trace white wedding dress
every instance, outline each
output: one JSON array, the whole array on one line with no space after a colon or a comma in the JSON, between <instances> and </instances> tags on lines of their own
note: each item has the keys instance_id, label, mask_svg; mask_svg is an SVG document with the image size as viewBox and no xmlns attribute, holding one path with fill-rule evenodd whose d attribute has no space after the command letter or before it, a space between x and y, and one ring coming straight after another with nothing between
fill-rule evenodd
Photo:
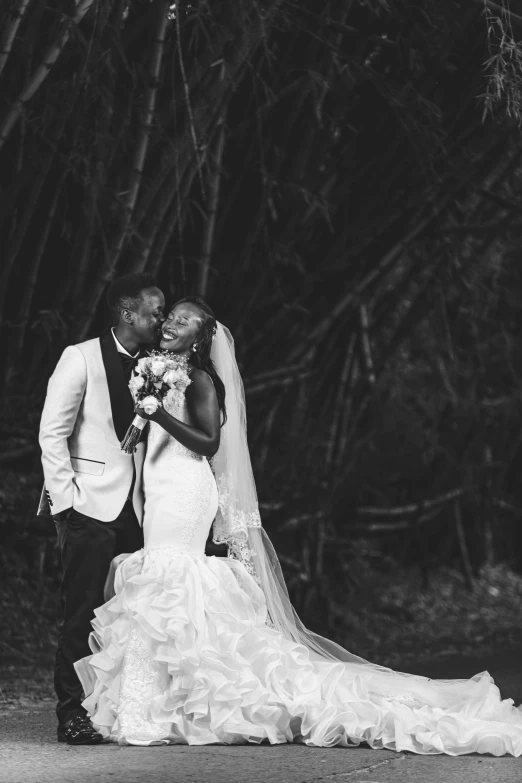
<instances>
[{"instance_id":1,"label":"white wedding dress","mask_svg":"<svg viewBox=\"0 0 522 783\"><path fill-rule=\"evenodd\" d=\"M486 671L468 680L438 681L376 669L370 665L322 660L302 645L289 641L268 625L264 594L243 563L230 558L205 557L205 543L218 506L217 488L208 460L189 451L151 421L144 472L145 504L144 549L125 557L115 570L114 597L97 610L90 641L93 654L75 664L86 695L84 704L97 730L108 740L125 744L285 743L295 741L322 747L368 743L371 747L428 754L488 753L522 755L522 710L504 700ZM172 390L164 404L169 412L189 423L184 394Z\"/></svg>"}]
</instances>

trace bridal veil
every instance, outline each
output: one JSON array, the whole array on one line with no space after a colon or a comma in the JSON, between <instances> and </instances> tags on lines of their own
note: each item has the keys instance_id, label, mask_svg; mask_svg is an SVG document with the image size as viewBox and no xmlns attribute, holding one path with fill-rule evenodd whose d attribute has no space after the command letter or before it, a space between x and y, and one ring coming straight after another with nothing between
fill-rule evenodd
<instances>
[{"instance_id":1,"label":"bridal veil","mask_svg":"<svg viewBox=\"0 0 522 783\"><path fill-rule=\"evenodd\" d=\"M215 543L225 543L229 549L229 555L241 561L263 590L266 600L270 624L287 639L306 646L314 658L368 665L385 672L389 670L368 662L346 650L337 644L312 632L305 627L297 615L291 603L279 560L268 536L262 527L255 484L247 441L247 425L244 387L235 357L234 340L229 330L218 322L210 356L225 387L227 419L222 429L219 449L213 460L213 464L219 493L219 508L213 527L213 539Z\"/></svg>"}]
</instances>

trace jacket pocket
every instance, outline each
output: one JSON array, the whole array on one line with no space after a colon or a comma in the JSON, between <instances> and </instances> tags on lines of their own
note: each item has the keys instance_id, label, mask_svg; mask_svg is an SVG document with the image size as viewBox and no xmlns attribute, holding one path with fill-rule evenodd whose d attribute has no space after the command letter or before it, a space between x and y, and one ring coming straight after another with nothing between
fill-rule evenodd
<instances>
[{"instance_id":1,"label":"jacket pocket","mask_svg":"<svg viewBox=\"0 0 522 783\"><path fill-rule=\"evenodd\" d=\"M71 456L71 464L75 472L93 475L100 476L104 473L105 466L104 462Z\"/></svg>"}]
</instances>

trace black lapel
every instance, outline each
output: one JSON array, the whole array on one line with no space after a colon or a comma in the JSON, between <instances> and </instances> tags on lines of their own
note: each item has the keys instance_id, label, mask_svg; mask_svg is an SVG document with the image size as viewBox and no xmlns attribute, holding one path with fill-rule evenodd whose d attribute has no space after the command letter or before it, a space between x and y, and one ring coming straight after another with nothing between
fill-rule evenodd
<instances>
[{"instance_id":1,"label":"black lapel","mask_svg":"<svg viewBox=\"0 0 522 783\"><path fill-rule=\"evenodd\" d=\"M131 395L125 377L112 332L110 331L100 337L101 352L106 374L111 404L113 422L117 438L122 441L132 421L134 414L134 407Z\"/></svg>"}]
</instances>

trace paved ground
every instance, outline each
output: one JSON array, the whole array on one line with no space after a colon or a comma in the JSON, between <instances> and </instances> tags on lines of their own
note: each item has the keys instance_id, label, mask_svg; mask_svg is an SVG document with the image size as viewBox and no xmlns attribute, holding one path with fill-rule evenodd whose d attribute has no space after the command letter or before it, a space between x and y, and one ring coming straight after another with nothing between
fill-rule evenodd
<instances>
[{"instance_id":1,"label":"paved ground","mask_svg":"<svg viewBox=\"0 0 522 783\"><path fill-rule=\"evenodd\" d=\"M442 756L420 757L409 754L365 749L317 749L300 746L174 747L137 748L106 745L95 747L73 748L56 743L53 704L49 702L36 706L4 710L0 715L0 783L124 783L188 783L208 780L214 783L318 783L322 781L354 783L522 783L522 758L497 758L476 755L455 758ZM417 673L441 677L466 677L486 668L492 673L505 697L514 697L517 704L522 703L522 650L512 650L482 659L449 658L429 661L415 667Z\"/></svg>"}]
</instances>

